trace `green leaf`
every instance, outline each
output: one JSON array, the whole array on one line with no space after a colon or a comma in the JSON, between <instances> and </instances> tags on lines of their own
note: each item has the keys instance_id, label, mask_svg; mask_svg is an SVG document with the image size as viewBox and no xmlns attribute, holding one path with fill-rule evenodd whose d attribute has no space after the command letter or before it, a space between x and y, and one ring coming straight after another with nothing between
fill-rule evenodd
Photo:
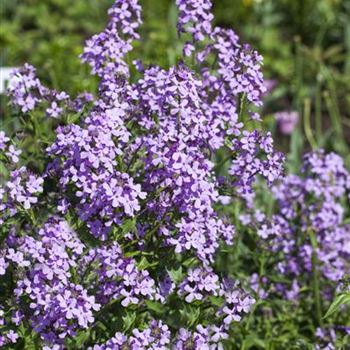
<instances>
[{"instance_id":1,"label":"green leaf","mask_svg":"<svg viewBox=\"0 0 350 350\"><path fill-rule=\"evenodd\" d=\"M325 318L324 319L329 317L335 313L339 310L341 306L345 305L350 303L350 293L343 293L339 295L338 295L333 302L329 308L327 312L323 318Z\"/></svg>"},{"instance_id":2,"label":"green leaf","mask_svg":"<svg viewBox=\"0 0 350 350\"><path fill-rule=\"evenodd\" d=\"M124 316L122 317L123 321L123 331L125 332L129 330L132 326L134 323L136 319L136 313L134 312L129 312Z\"/></svg>"},{"instance_id":3,"label":"green leaf","mask_svg":"<svg viewBox=\"0 0 350 350\"><path fill-rule=\"evenodd\" d=\"M249 334L244 341L245 347L246 348L248 349L254 346L256 346L260 348L265 349L266 347L265 341L261 339L260 338L257 334Z\"/></svg>"},{"instance_id":4,"label":"green leaf","mask_svg":"<svg viewBox=\"0 0 350 350\"><path fill-rule=\"evenodd\" d=\"M134 232L136 229L136 220L137 219L133 218L125 221L124 222L121 227L122 228L122 232L125 234L132 232Z\"/></svg>"},{"instance_id":5,"label":"green leaf","mask_svg":"<svg viewBox=\"0 0 350 350\"><path fill-rule=\"evenodd\" d=\"M210 302L214 305L218 307L221 307L223 303L223 298L219 297L212 296L210 297L209 298Z\"/></svg>"},{"instance_id":6,"label":"green leaf","mask_svg":"<svg viewBox=\"0 0 350 350\"><path fill-rule=\"evenodd\" d=\"M191 257L187 259L183 262L184 267L185 266L186 267L190 267L194 266L197 262L197 259L195 257Z\"/></svg>"},{"instance_id":7,"label":"green leaf","mask_svg":"<svg viewBox=\"0 0 350 350\"><path fill-rule=\"evenodd\" d=\"M168 275L169 273L170 277L175 284L177 284L181 282L183 278L183 274L182 267L181 265L178 269L172 269L168 270Z\"/></svg>"},{"instance_id":8,"label":"green leaf","mask_svg":"<svg viewBox=\"0 0 350 350\"><path fill-rule=\"evenodd\" d=\"M165 309L164 305L158 302L153 301L149 300L146 300L146 304L147 306L150 310L160 314L164 313Z\"/></svg>"},{"instance_id":9,"label":"green leaf","mask_svg":"<svg viewBox=\"0 0 350 350\"><path fill-rule=\"evenodd\" d=\"M139 261L141 262L137 262L137 267L140 271L141 270L152 268L157 266L158 264L158 262L157 261L153 262L148 261L146 257L141 257L143 258Z\"/></svg>"},{"instance_id":10,"label":"green leaf","mask_svg":"<svg viewBox=\"0 0 350 350\"><path fill-rule=\"evenodd\" d=\"M194 325L198 319L200 315L200 311L201 312L199 307L197 307L189 305L185 305L180 311L180 313L184 321L187 323L188 327L190 327Z\"/></svg>"},{"instance_id":11,"label":"green leaf","mask_svg":"<svg viewBox=\"0 0 350 350\"><path fill-rule=\"evenodd\" d=\"M89 339L90 335L90 330L86 330L79 333L75 338L76 345L80 348L83 348L84 343Z\"/></svg>"}]
</instances>

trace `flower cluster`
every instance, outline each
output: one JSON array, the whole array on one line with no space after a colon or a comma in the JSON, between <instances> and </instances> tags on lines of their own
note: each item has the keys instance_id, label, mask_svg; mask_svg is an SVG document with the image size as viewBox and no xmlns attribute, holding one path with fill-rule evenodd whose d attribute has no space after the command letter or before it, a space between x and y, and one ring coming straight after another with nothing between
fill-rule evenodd
<instances>
[{"instance_id":1,"label":"flower cluster","mask_svg":"<svg viewBox=\"0 0 350 350\"><path fill-rule=\"evenodd\" d=\"M127 347L131 349L152 349L163 350L172 349L177 350L198 349L198 350L207 348L214 349L222 349L222 341L228 338L228 335L222 327L212 326L206 326L198 325L195 331L192 332L183 328L180 329L172 343L171 342L171 335L167 326L160 322L153 320L145 330L134 329L129 337L121 333L117 333L103 345L96 345L88 349L93 350L105 350L110 349L117 350L121 350Z\"/></svg>"},{"instance_id":2,"label":"flower cluster","mask_svg":"<svg viewBox=\"0 0 350 350\"><path fill-rule=\"evenodd\" d=\"M22 68L14 70L11 77L9 86L8 91L12 104L20 108L22 112L26 112L31 111L35 108L37 104L41 102L44 97L48 94L48 89L42 86L41 82L36 76L36 71L34 67L26 63Z\"/></svg>"},{"instance_id":3,"label":"flower cluster","mask_svg":"<svg viewBox=\"0 0 350 350\"><path fill-rule=\"evenodd\" d=\"M223 297L224 301L222 308L218 311L217 315L224 317L223 321L225 325L222 329L228 330L226 326L230 324L234 321L239 322L241 319L243 313L247 313L255 302L255 300L239 288L238 284L228 279L221 282L219 281L219 277L210 269L195 268L197 269L189 270L188 275L180 284L178 293L185 296L185 301L188 303L198 300L199 302L209 296L214 297L218 296Z\"/></svg>"},{"instance_id":4,"label":"flower cluster","mask_svg":"<svg viewBox=\"0 0 350 350\"><path fill-rule=\"evenodd\" d=\"M126 335L119 332L115 334L115 336L108 340L105 344L101 345L96 345L88 349L91 350L105 350L110 349L117 350L121 350L126 348L131 349L151 349L164 350L169 349L171 334L169 330L168 326L164 325L161 321L157 322L158 321L153 320L145 330L141 331L138 329L132 329L132 335L128 337Z\"/></svg>"},{"instance_id":5,"label":"flower cluster","mask_svg":"<svg viewBox=\"0 0 350 350\"><path fill-rule=\"evenodd\" d=\"M221 349L230 332L231 323L239 322L256 301L235 283L216 274L214 262L220 245L232 245L236 228L215 207L223 193L244 198L250 203L254 195L253 186L259 175L271 184L282 172L282 156L274 152L271 135L252 130L251 121L260 119L255 108L260 106L265 89L261 71L262 57L247 45L242 45L234 31L213 27L210 1L176 1L179 8L179 32L192 35L193 43L187 43L184 49L194 54L200 70L195 71L183 61L167 70L157 66L145 67L133 80L125 56L131 52L133 40L138 39L137 29L141 23L141 8L136 0L116 0L109 12L109 21L105 30L88 40L81 59L89 64L100 80L98 97L83 94L72 100L67 94L44 88L29 65L14 73L9 92L12 103L24 113L45 107L44 116L63 117L55 130L56 140L47 147L48 165L43 176L32 175L24 167L14 171L1 193L5 201L0 210L20 216L20 223L12 225L0 254L0 274L14 280L13 297L6 299L5 308L18 310L46 348L61 349L79 347L76 343L83 338L85 348L97 349ZM226 177L218 177L216 166L220 152L227 155L230 169ZM18 155L8 144L9 139L0 133L0 144L6 155L15 162ZM167 323L170 315L180 319L179 324ZM45 197L41 204L37 197L39 192ZM198 314L193 322L193 304Z\"/></svg>"},{"instance_id":6,"label":"flower cluster","mask_svg":"<svg viewBox=\"0 0 350 350\"><path fill-rule=\"evenodd\" d=\"M83 54L81 56L82 61L88 63L92 69L92 74L98 75L100 79L100 90L102 95L99 97L104 100L100 107L105 108L105 104L114 105L120 92L121 84L130 75L128 64L124 61L125 57L132 49L132 41L139 38L137 30L141 23L141 8L137 0L124 0L126 1L117 0L108 12L109 16L109 21L104 31L95 35L90 39L86 43Z\"/></svg>"},{"instance_id":7,"label":"flower cluster","mask_svg":"<svg viewBox=\"0 0 350 350\"><path fill-rule=\"evenodd\" d=\"M10 171L9 178L5 181L4 185L0 185L0 224L4 223L6 219L12 217L21 210L26 210L30 209L32 205L38 202L38 197L43 191L43 177L35 175L24 166L18 167L19 157L22 152L9 142L10 140L2 130L0 133L0 161L3 161L9 169L15 169Z\"/></svg>"},{"instance_id":8,"label":"flower cluster","mask_svg":"<svg viewBox=\"0 0 350 350\"><path fill-rule=\"evenodd\" d=\"M8 89L8 95L10 98L12 106L16 107L23 113L29 113L39 107L44 106L46 116L50 118L60 118L69 111L72 112L80 112L84 104L86 104L91 101L92 95L88 93L81 93L76 99L72 100L66 92L62 91L61 92L45 87L36 75L36 69L26 62L23 67L16 69L11 73L11 77Z\"/></svg>"},{"instance_id":9,"label":"flower cluster","mask_svg":"<svg viewBox=\"0 0 350 350\"><path fill-rule=\"evenodd\" d=\"M106 31L96 36L88 43L82 59L92 65L94 73L101 77L100 97L90 115L86 117L82 126L70 125L57 129L57 142L47 150L57 159L53 166L58 175L64 193L72 184L79 202L78 209L82 220L86 221L93 234L97 237L107 239L113 223L120 224L124 215L135 217L139 211L156 217L161 224L158 231L164 238L165 245L174 245L177 253L193 250L203 262L212 261L220 239L231 243L234 229L218 218L212 207L218 199L219 184L215 180L213 172L214 165L209 155L229 142L232 134L238 135L243 124L239 122L236 107L239 93L247 93L248 99L253 101L248 90L233 90L228 77L222 77L225 91L214 87L209 76L205 74L201 79L183 64L166 70L156 67L146 69L143 77L133 84L128 83L126 70L121 75L119 69L124 63L124 54L117 58L100 48L101 38L107 35L112 42L107 47L122 53L115 45L130 45L131 40L137 37L133 31L125 31L123 22L118 19L121 14L113 8ZM232 169L230 186L240 195L251 194L251 186L259 173L272 181L281 173L281 155L273 153L271 137L254 132L249 148L245 149L245 134L230 147L234 164L240 164L240 168ZM121 6L127 13L134 28L139 24L139 7L133 2ZM232 113L227 116L228 109L219 109L229 89ZM111 29L126 36L123 40L109 35ZM248 166L253 160L255 165L247 176ZM142 179L142 188L132 175ZM266 152L266 159L259 159L261 152ZM147 198L147 205L143 209L142 200ZM248 86L241 76L241 86ZM220 62L231 58L219 57ZM257 61L252 65L258 70Z\"/></svg>"},{"instance_id":10,"label":"flower cluster","mask_svg":"<svg viewBox=\"0 0 350 350\"><path fill-rule=\"evenodd\" d=\"M337 345L337 340L340 340L342 336L349 336L350 334L350 328L346 326L331 326L329 327L317 328L316 333L316 344L314 349L317 350L335 350L338 348Z\"/></svg>"},{"instance_id":11,"label":"flower cluster","mask_svg":"<svg viewBox=\"0 0 350 350\"><path fill-rule=\"evenodd\" d=\"M56 171L59 176L59 182L63 192L74 186L76 195L79 201L78 214L88 225L93 235L102 238L106 238L113 223L120 224L122 216L134 216L136 212L140 210L139 200L145 198L146 193L142 191L140 184L136 184L131 176L120 167L119 171L116 158L121 156L130 136L129 132L125 127L121 118L123 114L122 108L115 108L102 113L94 113L85 120L86 126L71 125L57 128L57 141L48 148L48 152L56 157L55 161L50 168L51 172Z\"/></svg>"},{"instance_id":12,"label":"flower cluster","mask_svg":"<svg viewBox=\"0 0 350 350\"><path fill-rule=\"evenodd\" d=\"M21 155L22 151L15 148L14 144L10 144L10 138L7 137L4 131L0 131L0 154L1 158L6 157L6 160L10 163L16 164L19 160L19 156Z\"/></svg>"},{"instance_id":13,"label":"flower cluster","mask_svg":"<svg viewBox=\"0 0 350 350\"><path fill-rule=\"evenodd\" d=\"M125 308L132 304L138 304L147 299L155 300L157 293L165 300L174 290L175 284L171 282L171 289L164 293L164 281L160 281L158 288L146 270L140 271L136 268L134 259L124 257L120 248L116 243L109 247L88 249L66 222L52 216L35 236L18 237L13 233L8 237L6 245L0 252L0 274L16 276L17 281L14 290L15 299L6 304L7 309L15 309L15 315L11 319L17 326L25 318L48 346L56 345L58 350L62 348L65 336L74 337L79 329L87 329L95 320L95 313L114 300L121 300L121 306ZM229 323L240 321L242 313L248 312L251 306L255 301L231 282L226 281L219 285L219 277L211 270L194 269L189 271L188 275L178 286L178 296L187 295L185 299L188 303L209 296L219 296L224 298L224 304L218 312L218 318L225 322L221 327L213 326L206 329L199 327L200 333L191 333L183 329L172 339L167 327L154 321L149 327L141 332L135 330L130 338L118 332L106 345L96 346L92 349L102 349L110 343L121 348L125 344L142 346L147 349L156 344L162 349L172 340L176 343L190 343L201 345L227 338ZM19 337L11 332L6 338L15 340ZM193 293L195 289L199 290L197 294Z\"/></svg>"},{"instance_id":14,"label":"flower cluster","mask_svg":"<svg viewBox=\"0 0 350 350\"><path fill-rule=\"evenodd\" d=\"M206 36L210 35L212 29L212 25L213 15L211 11L212 5L210 0L203 0L199 1L195 0L175 0L179 10L178 29L180 33L185 32L191 33L194 41L200 41L204 40Z\"/></svg>"},{"instance_id":15,"label":"flower cluster","mask_svg":"<svg viewBox=\"0 0 350 350\"><path fill-rule=\"evenodd\" d=\"M7 331L2 331L1 335L0 336L0 347L2 347L6 345L13 344L17 343L19 336L17 332L12 329L7 329ZM5 312L2 306L0 306L0 328L8 326L5 317ZM17 313L13 315L12 320L15 324L17 326L20 324L22 315L17 312ZM0 266L0 276L1 274L1 264ZM0 264L2 259L3 258L0 258Z\"/></svg>"},{"instance_id":16,"label":"flower cluster","mask_svg":"<svg viewBox=\"0 0 350 350\"><path fill-rule=\"evenodd\" d=\"M185 329L180 329L177 337L175 341L174 349L186 350L187 349L200 349L204 348L223 349L222 341L228 338L228 335L223 327L211 326L210 325L205 327L201 325L198 325L195 331L191 332Z\"/></svg>"},{"instance_id":17,"label":"flower cluster","mask_svg":"<svg viewBox=\"0 0 350 350\"><path fill-rule=\"evenodd\" d=\"M224 322L226 329L232 322L240 322L244 314L249 312L254 304L255 304L256 300L242 290L239 289L237 285L230 283L230 287L225 290L220 292L224 294L225 301L224 305L218 314L224 316Z\"/></svg>"},{"instance_id":18,"label":"flower cluster","mask_svg":"<svg viewBox=\"0 0 350 350\"><path fill-rule=\"evenodd\" d=\"M36 194L41 193L43 190L42 183L43 185L43 178L36 176L27 171L26 167L22 167L19 169L11 172L10 180L6 183L6 191L8 196L6 204L6 209L14 208L16 204L22 205L24 209L29 209L33 203L37 203L38 199Z\"/></svg>"},{"instance_id":19,"label":"flower cluster","mask_svg":"<svg viewBox=\"0 0 350 350\"><path fill-rule=\"evenodd\" d=\"M107 303L112 299L122 299L121 304L124 308L132 304L138 304L141 299L154 299L156 290L154 281L146 270L138 271L134 260L130 258L126 258L123 254L118 244L115 243L108 247L104 247L95 249L91 249L87 255L83 259L80 273L86 276L85 266L96 266L92 270L94 277L91 282L94 287L94 292L98 301L103 304Z\"/></svg>"},{"instance_id":20,"label":"flower cluster","mask_svg":"<svg viewBox=\"0 0 350 350\"><path fill-rule=\"evenodd\" d=\"M309 153L304 156L304 163L300 175L290 175L286 177L276 186L272 188L273 195L277 201L277 211L269 220L260 211L255 214L254 220L258 227L258 234L262 239L271 241L271 248L277 254L282 251L283 257L277 265L278 272L292 279L292 288L282 284L277 284L276 288L290 299L298 299L302 281L306 283L313 272L314 264L313 259L315 255L317 262L317 268L323 277L334 290L334 286L343 276L349 272L350 246L350 225L344 222L347 208L345 203L349 203L350 175L345 167L341 157L333 153L326 154L323 150Z\"/></svg>"},{"instance_id":21,"label":"flower cluster","mask_svg":"<svg viewBox=\"0 0 350 350\"><path fill-rule=\"evenodd\" d=\"M218 281L219 283L219 278L213 271L209 270L205 270L198 268L189 271L188 275L184 281L180 284L179 289L179 293L182 295L186 295L185 300L189 303L195 300L201 300L207 295L211 295L216 296L220 287Z\"/></svg>"},{"instance_id":22,"label":"flower cluster","mask_svg":"<svg viewBox=\"0 0 350 350\"><path fill-rule=\"evenodd\" d=\"M234 140L232 148L236 155L232 162L229 172L233 179L233 183L235 190L238 195L246 200L248 206L252 206L254 197L253 184L257 175L260 175L267 180L268 183L273 183L280 175L282 171L282 158L281 154L273 152L273 141L270 134L265 135L261 135L256 131L250 132L244 131L241 138ZM263 158L258 156L263 152L267 156Z\"/></svg>"},{"instance_id":23,"label":"flower cluster","mask_svg":"<svg viewBox=\"0 0 350 350\"><path fill-rule=\"evenodd\" d=\"M82 286L73 282L74 278L70 271L76 267L77 260L83 250L84 246L67 224L52 217L38 233L38 237L27 236L23 237L12 236L8 237L7 246L1 252L5 266L2 270L2 274L8 273L17 276L16 286L14 290L15 304L19 308L19 312L25 314L35 331L39 333L44 340L49 343L56 342L68 335L74 335L77 327L86 327L93 321L92 312L98 310L100 305L95 302L95 298L87 293Z\"/></svg>"},{"instance_id":24,"label":"flower cluster","mask_svg":"<svg viewBox=\"0 0 350 350\"><path fill-rule=\"evenodd\" d=\"M287 177L282 184L274 189L274 193L279 203L281 214L290 222L299 221L300 234L306 236L304 241L300 248L299 257L295 256L288 248L291 243L288 238L297 245L297 231L291 225L289 231L284 231L289 237L281 242L286 253L292 253L285 266L280 265L279 269L285 273L300 274L299 268L310 272L312 251L317 249L317 257L321 265L320 269L325 278L332 281L338 281L349 269L350 248L349 244L350 234L350 226L343 223L345 207L342 206L342 199L349 202L350 175L344 166L343 159L334 153L326 154L322 151L308 154L304 157L303 177ZM318 247L313 247L309 234L315 234ZM297 264L297 261L305 261L301 264Z\"/></svg>"},{"instance_id":25,"label":"flower cluster","mask_svg":"<svg viewBox=\"0 0 350 350\"><path fill-rule=\"evenodd\" d=\"M74 336L77 328L87 328L94 320L94 313L112 300L121 300L121 306L126 307L130 304L137 304L141 298L153 298L155 293L154 282L149 276L148 271L138 271L133 259L123 257L121 250L116 243L112 246L94 249L88 249L66 222L58 218L52 217L38 232L36 237L31 236L19 237L12 234L8 237L6 247L0 251L0 275L8 273L17 276L17 280L14 292L16 300L13 306L20 307L18 311L22 314L26 313L29 306L30 313L26 315L34 330L39 333L46 343L60 344L65 336ZM85 277L89 283L83 278L79 278L78 274Z\"/></svg>"}]
</instances>

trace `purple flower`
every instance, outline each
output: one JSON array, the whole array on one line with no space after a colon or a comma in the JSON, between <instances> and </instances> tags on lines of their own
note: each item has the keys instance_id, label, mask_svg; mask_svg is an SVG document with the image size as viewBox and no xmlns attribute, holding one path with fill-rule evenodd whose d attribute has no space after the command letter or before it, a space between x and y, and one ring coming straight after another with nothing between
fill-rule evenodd
<instances>
[{"instance_id":1,"label":"purple flower","mask_svg":"<svg viewBox=\"0 0 350 350\"><path fill-rule=\"evenodd\" d=\"M8 263L6 261L4 257L0 257L0 275L4 275L6 272L7 266L8 268Z\"/></svg>"},{"instance_id":2,"label":"purple flower","mask_svg":"<svg viewBox=\"0 0 350 350\"><path fill-rule=\"evenodd\" d=\"M211 13L211 9L212 5L210 0L177 0L176 3L178 7L179 11L178 28L179 32L187 32L192 34L194 41L203 41L206 35L210 35L212 28L211 23L213 19L213 14Z\"/></svg>"},{"instance_id":3,"label":"purple flower","mask_svg":"<svg viewBox=\"0 0 350 350\"><path fill-rule=\"evenodd\" d=\"M285 112L279 112L275 114L275 118L277 122L278 128L281 133L285 135L289 135L293 132L297 125L299 120L299 116L298 112L293 111L291 112L287 112L283 111Z\"/></svg>"},{"instance_id":4,"label":"purple flower","mask_svg":"<svg viewBox=\"0 0 350 350\"><path fill-rule=\"evenodd\" d=\"M73 100L66 93L44 88L36 77L34 68L26 65L14 74L9 91L12 104L25 113L38 107L52 118L64 117L57 127L55 141L46 149L49 162L44 175L33 174L25 167L13 170L1 191L1 223L12 227L0 255L0 275L12 271L15 285L12 296L6 300L6 308L16 310L12 322L19 323L25 317L44 349L62 350L77 334L110 320L111 314L118 310L124 315L135 315L135 324L145 327L130 329L126 334L118 332L103 343L92 346L93 350L102 349L223 349L222 340L227 339L231 322L240 321L256 301L236 284L215 274L213 267L220 246L233 244L235 228L216 206L220 200L223 205L242 197L250 205L254 198L254 186L259 176L270 185L281 175L283 156L274 152L271 135L260 133L248 124L252 121L261 119L255 108L261 106L265 88L261 71L262 57L248 45L240 43L238 36L231 30L212 27L211 1L177 1L179 12L178 28L180 33L190 34L193 40L184 44L185 57L192 55L200 70L186 64L187 59L168 69L155 66L145 67L139 60L135 62L139 78L132 77L126 58L139 36L137 30L141 23L141 8L136 0L117 0L108 12L109 20L105 29L87 41L81 59L90 65L100 84L96 97L84 93ZM192 330L180 329L177 333L162 322L151 317L150 305L160 303L163 309L171 312L172 300L191 308L195 304L202 320L210 311L214 324L205 326L196 321ZM321 221L329 206L309 219L325 227L329 218L333 225L343 214L336 205L326 220ZM0 146L14 164L19 154L4 134L0 134ZM267 224L259 234L264 237L273 237L285 223L276 219L277 224ZM217 159L220 154L226 154L229 171L221 177L217 176ZM79 119L74 123L66 123L71 112L79 112ZM242 118L240 107L244 103L247 107L247 118ZM261 224L265 218L261 212L254 217ZM320 188L309 183L310 192ZM304 257L310 254L307 245L303 251ZM342 186L334 186L334 190L342 193ZM336 169L338 164L328 164Z\"/></svg>"},{"instance_id":5,"label":"purple flower","mask_svg":"<svg viewBox=\"0 0 350 350\"><path fill-rule=\"evenodd\" d=\"M269 245L276 254L282 254L275 268L279 273L289 278L292 282L291 286L276 284L277 290L291 300L298 300L300 289L311 279L313 254L316 253L319 271L325 284L320 287L335 289L335 285L349 270L350 247L348 243L350 239L350 229L349 224L345 223L346 204L349 188L349 181L350 175L341 157L333 153L327 154L322 150L305 154L304 160L300 175L288 175L272 188L272 193L276 200L277 209L271 218L253 219L253 223L257 228L257 232L262 240L269 240ZM312 241L310 234L315 235L316 243ZM315 243L317 244L317 249L313 248ZM324 297L329 298L330 294Z\"/></svg>"},{"instance_id":6,"label":"purple flower","mask_svg":"<svg viewBox=\"0 0 350 350\"><path fill-rule=\"evenodd\" d=\"M36 71L34 67L26 63L21 69L13 71L12 76L9 83L8 92L14 106L16 106L20 108L22 112L26 112L30 111L34 109L36 105L42 101L42 95L46 93L39 80L35 74Z\"/></svg>"},{"instance_id":7,"label":"purple flower","mask_svg":"<svg viewBox=\"0 0 350 350\"><path fill-rule=\"evenodd\" d=\"M11 330L6 334L7 338L12 342L10 343L16 343L18 338L19 337L17 333L12 330Z\"/></svg>"},{"instance_id":8,"label":"purple flower","mask_svg":"<svg viewBox=\"0 0 350 350\"><path fill-rule=\"evenodd\" d=\"M19 326L25 316L24 315L21 311L17 310L13 315L11 319L13 323L17 326Z\"/></svg>"},{"instance_id":9,"label":"purple flower","mask_svg":"<svg viewBox=\"0 0 350 350\"><path fill-rule=\"evenodd\" d=\"M16 150L13 145L10 145L6 154L11 159L13 163L17 163L19 160L18 156L23 152L20 150Z\"/></svg>"},{"instance_id":10,"label":"purple flower","mask_svg":"<svg viewBox=\"0 0 350 350\"><path fill-rule=\"evenodd\" d=\"M11 139L7 137L4 131L0 131L0 150L3 151L6 149L7 144L10 140Z\"/></svg>"},{"instance_id":11,"label":"purple flower","mask_svg":"<svg viewBox=\"0 0 350 350\"><path fill-rule=\"evenodd\" d=\"M63 110L62 108L58 107L58 105L56 101L53 101L51 104L50 109L49 107L46 111L49 117L56 118L57 118L62 114Z\"/></svg>"}]
</instances>

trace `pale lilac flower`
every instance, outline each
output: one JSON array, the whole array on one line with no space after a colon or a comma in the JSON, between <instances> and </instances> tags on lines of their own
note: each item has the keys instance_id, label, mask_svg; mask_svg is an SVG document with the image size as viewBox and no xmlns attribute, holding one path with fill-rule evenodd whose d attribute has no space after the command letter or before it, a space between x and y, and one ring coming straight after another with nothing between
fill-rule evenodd
<instances>
[{"instance_id":1,"label":"pale lilac flower","mask_svg":"<svg viewBox=\"0 0 350 350\"><path fill-rule=\"evenodd\" d=\"M284 112L279 112L275 113L275 120L276 118L278 128L281 133L285 135L290 135L295 129L297 125L299 120L299 116L298 112L292 111L291 112L283 111Z\"/></svg>"},{"instance_id":2,"label":"pale lilac flower","mask_svg":"<svg viewBox=\"0 0 350 350\"><path fill-rule=\"evenodd\" d=\"M48 116L53 118L57 118L62 114L63 110L63 108L60 108L55 100L51 104L50 109L49 107L46 111ZM59 97L58 100L60 100Z\"/></svg>"},{"instance_id":3,"label":"pale lilac flower","mask_svg":"<svg viewBox=\"0 0 350 350\"><path fill-rule=\"evenodd\" d=\"M11 330L6 334L7 338L12 342L10 343L16 343L18 338L19 338L18 334L12 330Z\"/></svg>"}]
</instances>

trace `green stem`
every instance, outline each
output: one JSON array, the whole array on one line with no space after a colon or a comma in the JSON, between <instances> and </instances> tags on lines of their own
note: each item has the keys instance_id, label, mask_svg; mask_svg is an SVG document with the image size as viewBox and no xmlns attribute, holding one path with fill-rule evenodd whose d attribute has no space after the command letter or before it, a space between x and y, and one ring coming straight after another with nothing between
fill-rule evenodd
<instances>
[{"instance_id":1,"label":"green stem","mask_svg":"<svg viewBox=\"0 0 350 350\"><path fill-rule=\"evenodd\" d=\"M29 116L29 120L32 127L33 135L36 141L39 137L39 132L36 118L34 114L30 113Z\"/></svg>"},{"instance_id":2,"label":"green stem","mask_svg":"<svg viewBox=\"0 0 350 350\"><path fill-rule=\"evenodd\" d=\"M331 72L325 65L321 66L321 71L326 80L327 86L329 91L324 94L328 111L330 115L334 130L339 141L339 151L344 152L348 151L346 145L343 132L342 124L341 120L342 120L341 114L339 108L338 102L337 89Z\"/></svg>"},{"instance_id":3,"label":"green stem","mask_svg":"<svg viewBox=\"0 0 350 350\"><path fill-rule=\"evenodd\" d=\"M331 121L332 121L333 129L337 138L337 142L335 145L337 149L336 150L341 153L346 152L346 144L344 140L343 132L342 128L341 119L339 115L334 107L334 102L333 104L332 99L329 92L325 90L324 95L324 96L329 115L330 115Z\"/></svg>"},{"instance_id":4,"label":"green stem","mask_svg":"<svg viewBox=\"0 0 350 350\"><path fill-rule=\"evenodd\" d=\"M305 134L310 145L311 145L312 149L317 149L317 143L314 137L312 132L310 114L311 116L311 102L309 98L306 98L304 101L304 115L303 117Z\"/></svg>"},{"instance_id":5,"label":"green stem","mask_svg":"<svg viewBox=\"0 0 350 350\"><path fill-rule=\"evenodd\" d=\"M301 90L302 92L303 78L303 57L301 39L298 35L294 39L296 48L295 63L296 82L295 91L296 100L295 102L300 116L302 113L302 95Z\"/></svg>"},{"instance_id":6,"label":"green stem","mask_svg":"<svg viewBox=\"0 0 350 350\"><path fill-rule=\"evenodd\" d=\"M266 258L264 252L259 260L259 278L258 295L262 287L261 284L261 276L262 278L265 274L265 270ZM256 302L253 307L250 311L245 327L245 331L248 332L253 316L254 313L260 303L258 300L257 304ZM245 350L246 346L246 342L244 339L241 346L241 350Z\"/></svg>"},{"instance_id":7,"label":"green stem","mask_svg":"<svg viewBox=\"0 0 350 350\"><path fill-rule=\"evenodd\" d=\"M240 103L239 114L238 112L239 116L238 117L240 121L242 121L246 110L246 95L247 94L243 93L240 98Z\"/></svg>"},{"instance_id":8,"label":"green stem","mask_svg":"<svg viewBox=\"0 0 350 350\"><path fill-rule=\"evenodd\" d=\"M316 88L315 105L315 117L316 133L316 137L318 146L321 146L322 138L322 105L321 86L321 82L320 80L321 76L319 73L317 76Z\"/></svg>"},{"instance_id":9,"label":"green stem","mask_svg":"<svg viewBox=\"0 0 350 350\"><path fill-rule=\"evenodd\" d=\"M318 263L317 252L318 246L316 237L315 233L311 230L310 229L309 233L312 246L313 249L312 254L312 286L316 311L316 315L317 323L318 327L323 325L322 312L322 307L320 294L319 277L318 269L317 267Z\"/></svg>"}]
</instances>

